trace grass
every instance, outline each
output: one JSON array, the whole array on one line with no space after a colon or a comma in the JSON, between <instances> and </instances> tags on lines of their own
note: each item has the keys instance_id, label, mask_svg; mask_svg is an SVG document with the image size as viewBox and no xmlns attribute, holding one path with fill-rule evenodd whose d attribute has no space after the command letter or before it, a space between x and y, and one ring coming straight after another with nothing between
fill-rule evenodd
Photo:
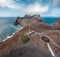
<instances>
[{"instance_id":1,"label":"grass","mask_svg":"<svg viewBox=\"0 0 60 57\"><path fill-rule=\"evenodd\" d=\"M30 39L28 36L23 35L21 39L23 43L27 43Z\"/></svg>"}]
</instances>

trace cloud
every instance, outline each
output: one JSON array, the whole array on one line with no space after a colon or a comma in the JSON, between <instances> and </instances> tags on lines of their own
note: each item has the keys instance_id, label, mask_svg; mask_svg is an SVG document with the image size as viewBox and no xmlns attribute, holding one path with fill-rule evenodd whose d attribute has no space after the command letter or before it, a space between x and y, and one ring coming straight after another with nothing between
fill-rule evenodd
<instances>
[{"instance_id":1,"label":"cloud","mask_svg":"<svg viewBox=\"0 0 60 57\"><path fill-rule=\"evenodd\" d=\"M34 14L40 13L44 13L48 12L48 6L42 6L38 3L34 3L36 4L29 5L26 10L28 14L29 13L36 13Z\"/></svg>"},{"instance_id":2,"label":"cloud","mask_svg":"<svg viewBox=\"0 0 60 57\"><path fill-rule=\"evenodd\" d=\"M56 5L60 3L60 0L53 0L53 5Z\"/></svg>"},{"instance_id":3,"label":"cloud","mask_svg":"<svg viewBox=\"0 0 60 57\"><path fill-rule=\"evenodd\" d=\"M3 7L14 8L21 6L20 5L16 3L12 0L0 0L0 7L1 7L5 8Z\"/></svg>"},{"instance_id":4,"label":"cloud","mask_svg":"<svg viewBox=\"0 0 60 57\"><path fill-rule=\"evenodd\" d=\"M54 10L49 14L52 16L56 17L60 17L60 10L56 9L58 10Z\"/></svg>"},{"instance_id":5,"label":"cloud","mask_svg":"<svg viewBox=\"0 0 60 57\"><path fill-rule=\"evenodd\" d=\"M36 3L30 4L26 6L26 5L16 3L15 1L11 0L0 0L0 6L2 7L6 7L14 9L17 9L25 13L31 14L32 13L37 13L35 14L40 13L46 13L48 10L48 6L41 6L38 2ZM18 1L20 0L16 0Z\"/></svg>"},{"instance_id":6,"label":"cloud","mask_svg":"<svg viewBox=\"0 0 60 57\"><path fill-rule=\"evenodd\" d=\"M52 11L51 12L44 15L43 13L41 16L48 17L48 16L51 17L60 17L60 10L56 9Z\"/></svg>"},{"instance_id":7,"label":"cloud","mask_svg":"<svg viewBox=\"0 0 60 57\"><path fill-rule=\"evenodd\" d=\"M3 16L3 14L4 14L4 16L9 16L9 15L12 15L12 11L15 10L17 12L17 11L20 11L18 13L13 13L13 15L17 16L16 15L19 15L19 14L22 15L22 12L23 14L40 14L45 16L59 16L60 15L60 11L58 11L58 9L57 10L54 9L53 8L54 5L57 5L60 2L60 0L53 0L53 2L52 2L52 0L49 0L50 1L50 5L47 2L48 2L48 0L46 0L46 2L47 4L46 5L42 5L43 3L42 4L40 2L37 2L38 0L37 0L36 1L34 0L34 3L31 4L31 3L27 5L23 3L20 3L21 0L17 0L15 1L15 0L0 0L0 7L6 8L6 7L8 8L11 9L11 12L8 10L5 12L4 11L1 11L1 9L0 9L0 17L2 15ZM24 1L27 2L25 0L22 1ZM6 13L5 15L4 13ZM52 4L52 3L54 3ZM53 5L53 4L55 4ZM52 10L54 10L52 11ZM29 0L30 1L30 0ZM40 0L39 0L40 1ZM45 1L45 0L44 1ZM16 1L17 1L17 2ZM4 10L5 10L5 9Z\"/></svg>"}]
</instances>

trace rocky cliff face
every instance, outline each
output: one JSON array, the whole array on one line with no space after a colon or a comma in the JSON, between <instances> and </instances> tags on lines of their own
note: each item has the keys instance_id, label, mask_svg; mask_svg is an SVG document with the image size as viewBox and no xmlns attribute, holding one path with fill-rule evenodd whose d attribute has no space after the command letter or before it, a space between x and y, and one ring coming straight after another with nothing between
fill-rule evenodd
<instances>
[{"instance_id":1,"label":"rocky cliff face","mask_svg":"<svg viewBox=\"0 0 60 57\"><path fill-rule=\"evenodd\" d=\"M57 22L56 21L54 25L55 29L60 30L60 17Z\"/></svg>"},{"instance_id":2,"label":"rocky cliff face","mask_svg":"<svg viewBox=\"0 0 60 57\"><path fill-rule=\"evenodd\" d=\"M25 16L21 18L19 17L17 17L17 19L14 24L16 25L20 24L20 25L24 26L29 23L34 23L38 21L39 19L40 23L42 21L40 15L35 15L31 16L29 15L25 15Z\"/></svg>"},{"instance_id":3,"label":"rocky cliff face","mask_svg":"<svg viewBox=\"0 0 60 57\"><path fill-rule=\"evenodd\" d=\"M60 26L60 17L57 22L56 21L54 25L56 26Z\"/></svg>"},{"instance_id":4,"label":"rocky cliff face","mask_svg":"<svg viewBox=\"0 0 60 57\"><path fill-rule=\"evenodd\" d=\"M29 16L31 15L26 15L22 18L17 18L17 19L15 23L17 26L18 24L24 27L27 25L34 27L35 25L36 28L39 27L43 29L49 29L47 30L52 29L54 29L52 25L51 27L49 24L43 22L42 17L41 19L40 15L36 14L38 15Z\"/></svg>"}]
</instances>

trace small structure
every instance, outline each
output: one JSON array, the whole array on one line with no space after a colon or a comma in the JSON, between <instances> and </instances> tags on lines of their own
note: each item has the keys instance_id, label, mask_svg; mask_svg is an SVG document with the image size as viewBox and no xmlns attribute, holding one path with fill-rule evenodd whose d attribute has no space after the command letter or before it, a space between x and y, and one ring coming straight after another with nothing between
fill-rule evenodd
<instances>
[{"instance_id":1,"label":"small structure","mask_svg":"<svg viewBox=\"0 0 60 57\"><path fill-rule=\"evenodd\" d=\"M50 41L50 39L46 38L48 37L42 36L41 39L43 41L46 43L49 43Z\"/></svg>"},{"instance_id":2,"label":"small structure","mask_svg":"<svg viewBox=\"0 0 60 57\"><path fill-rule=\"evenodd\" d=\"M41 40L46 43L48 48L51 53L52 56L55 57L56 57L50 45L50 39L48 37L44 36L43 37L42 35Z\"/></svg>"}]
</instances>

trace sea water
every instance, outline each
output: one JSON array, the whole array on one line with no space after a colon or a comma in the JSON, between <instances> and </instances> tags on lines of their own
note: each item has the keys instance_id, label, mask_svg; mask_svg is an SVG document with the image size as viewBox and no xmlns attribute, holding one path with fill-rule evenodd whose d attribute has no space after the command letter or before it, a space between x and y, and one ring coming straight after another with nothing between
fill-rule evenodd
<instances>
[{"instance_id":1,"label":"sea water","mask_svg":"<svg viewBox=\"0 0 60 57\"><path fill-rule=\"evenodd\" d=\"M14 26L14 23L16 19L16 17L0 17L0 42L6 39L7 37L12 35L18 31L21 27L22 26L18 27ZM47 23L51 25L55 23L58 19L59 18L53 17L55 18L51 17L43 17L42 20Z\"/></svg>"},{"instance_id":2,"label":"sea water","mask_svg":"<svg viewBox=\"0 0 60 57\"><path fill-rule=\"evenodd\" d=\"M42 17L42 20L46 23L51 24L49 25L54 25L55 22L58 21L59 17Z\"/></svg>"},{"instance_id":3,"label":"sea water","mask_svg":"<svg viewBox=\"0 0 60 57\"><path fill-rule=\"evenodd\" d=\"M14 26L14 23L16 19L16 17L0 17L0 42L4 40L8 37L8 38L15 33L21 28L21 26L17 27L19 26Z\"/></svg>"}]
</instances>

